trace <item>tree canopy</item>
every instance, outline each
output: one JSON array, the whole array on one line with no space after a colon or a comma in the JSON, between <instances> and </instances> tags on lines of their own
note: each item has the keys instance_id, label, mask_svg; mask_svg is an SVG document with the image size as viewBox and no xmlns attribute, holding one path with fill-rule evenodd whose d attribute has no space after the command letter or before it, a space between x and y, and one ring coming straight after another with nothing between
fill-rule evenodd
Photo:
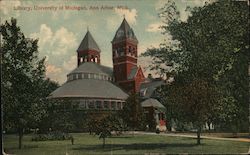
<instances>
[{"instance_id":1,"label":"tree canopy","mask_svg":"<svg viewBox=\"0 0 250 155\"><path fill-rule=\"evenodd\" d=\"M51 82L50 80L45 80L45 66L44 64L45 58L40 59L38 54L38 40L34 39L26 38L17 23L16 19L12 18L10 22L6 21L0 28L2 39L1 45L2 49L1 65L2 69L2 94L1 101L4 106L4 126L5 130L14 129L18 131L19 135L19 148L21 148L21 143L24 130L28 128L35 128L40 121L46 113L45 105L44 101L48 94L48 88L50 88Z\"/></svg>"},{"instance_id":2,"label":"tree canopy","mask_svg":"<svg viewBox=\"0 0 250 155\"><path fill-rule=\"evenodd\" d=\"M148 49L142 56L149 56L153 58L153 64L151 68L158 71L168 78L173 77L174 81L167 87L163 93L163 97L167 98L167 101L180 106L182 113L189 121L204 124L204 122L211 122L219 126L226 124L236 125L237 130L247 130L247 123L242 123L247 121L248 105L248 84L249 40L249 33L248 29L249 25L249 7L246 2L239 2L223 0L207 4L201 7L188 8L191 14L186 21L181 21L177 8L174 1L170 1L161 9L160 16L166 24L161 27L164 35L171 36L171 42L163 42L159 48ZM232 126L227 126L227 130L231 130ZM182 118L178 114L177 118Z\"/></svg>"}]
</instances>

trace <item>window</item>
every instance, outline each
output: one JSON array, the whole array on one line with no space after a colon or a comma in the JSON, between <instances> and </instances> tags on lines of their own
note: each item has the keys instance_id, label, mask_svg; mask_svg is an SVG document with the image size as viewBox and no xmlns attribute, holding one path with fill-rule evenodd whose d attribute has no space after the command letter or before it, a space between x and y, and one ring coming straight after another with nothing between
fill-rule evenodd
<instances>
[{"instance_id":1,"label":"window","mask_svg":"<svg viewBox=\"0 0 250 155\"><path fill-rule=\"evenodd\" d=\"M128 53L128 55L132 55L132 50L131 46L129 46Z\"/></svg>"},{"instance_id":2,"label":"window","mask_svg":"<svg viewBox=\"0 0 250 155\"><path fill-rule=\"evenodd\" d=\"M102 106L102 102L100 101L96 101L96 108L98 109L102 109L103 107Z\"/></svg>"},{"instance_id":3,"label":"window","mask_svg":"<svg viewBox=\"0 0 250 155\"><path fill-rule=\"evenodd\" d=\"M118 56L123 56L124 54L124 48L118 48Z\"/></svg>"},{"instance_id":4,"label":"window","mask_svg":"<svg viewBox=\"0 0 250 155\"><path fill-rule=\"evenodd\" d=\"M89 107L89 100L85 100L85 105L87 110Z\"/></svg>"},{"instance_id":5,"label":"window","mask_svg":"<svg viewBox=\"0 0 250 155\"><path fill-rule=\"evenodd\" d=\"M82 79L82 74L80 73L78 73L78 79Z\"/></svg>"},{"instance_id":6,"label":"window","mask_svg":"<svg viewBox=\"0 0 250 155\"><path fill-rule=\"evenodd\" d=\"M121 102L117 102L117 108L118 110L122 109L121 106Z\"/></svg>"},{"instance_id":7,"label":"window","mask_svg":"<svg viewBox=\"0 0 250 155\"><path fill-rule=\"evenodd\" d=\"M141 89L140 92L140 96L144 97L145 95L146 97L147 89L148 88L143 88L145 89Z\"/></svg>"},{"instance_id":8,"label":"window","mask_svg":"<svg viewBox=\"0 0 250 155\"><path fill-rule=\"evenodd\" d=\"M114 110L116 109L116 103L117 102L113 101L111 103L111 109Z\"/></svg>"},{"instance_id":9,"label":"window","mask_svg":"<svg viewBox=\"0 0 250 155\"><path fill-rule=\"evenodd\" d=\"M104 101L104 106L103 104L104 108L105 109L109 109L109 101Z\"/></svg>"},{"instance_id":10,"label":"window","mask_svg":"<svg viewBox=\"0 0 250 155\"><path fill-rule=\"evenodd\" d=\"M85 100L81 100L79 106L80 108L84 108L85 110L86 107Z\"/></svg>"},{"instance_id":11,"label":"window","mask_svg":"<svg viewBox=\"0 0 250 155\"><path fill-rule=\"evenodd\" d=\"M94 79L95 75L94 77L94 74L90 74L90 79Z\"/></svg>"},{"instance_id":12,"label":"window","mask_svg":"<svg viewBox=\"0 0 250 155\"><path fill-rule=\"evenodd\" d=\"M73 75L69 75L69 81L73 80Z\"/></svg>"},{"instance_id":13,"label":"window","mask_svg":"<svg viewBox=\"0 0 250 155\"><path fill-rule=\"evenodd\" d=\"M89 101L88 106L89 109L94 109L95 107L94 101Z\"/></svg>"},{"instance_id":14,"label":"window","mask_svg":"<svg viewBox=\"0 0 250 155\"><path fill-rule=\"evenodd\" d=\"M125 107L126 102L122 102L121 105L121 109L123 109L124 105Z\"/></svg>"},{"instance_id":15,"label":"window","mask_svg":"<svg viewBox=\"0 0 250 155\"><path fill-rule=\"evenodd\" d=\"M73 74L73 80L76 80L77 79L76 74Z\"/></svg>"},{"instance_id":16,"label":"window","mask_svg":"<svg viewBox=\"0 0 250 155\"><path fill-rule=\"evenodd\" d=\"M115 48L113 51L113 57L117 57L117 50Z\"/></svg>"},{"instance_id":17,"label":"window","mask_svg":"<svg viewBox=\"0 0 250 155\"><path fill-rule=\"evenodd\" d=\"M102 75L99 74L98 78L99 76L99 78L97 79L102 80Z\"/></svg>"},{"instance_id":18,"label":"window","mask_svg":"<svg viewBox=\"0 0 250 155\"><path fill-rule=\"evenodd\" d=\"M84 79L88 79L88 74L84 73L84 75L83 73Z\"/></svg>"}]
</instances>

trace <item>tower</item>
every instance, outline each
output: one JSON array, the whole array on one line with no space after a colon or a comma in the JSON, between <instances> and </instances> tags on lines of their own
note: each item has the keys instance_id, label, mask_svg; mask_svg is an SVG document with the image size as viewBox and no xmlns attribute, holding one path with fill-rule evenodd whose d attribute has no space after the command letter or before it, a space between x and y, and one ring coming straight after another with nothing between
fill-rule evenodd
<instances>
[{"instance_id":1,"label":"tower","mask_svg":"<svg viewBox=\"0 0 250 155\"><path fill-rule=\"evenodd\" d=\"M137 49L138 41L134 33L132 27L131 29L129 25L125 18L124 18L113 39L111 43L112 43L112 50L113 66L113 70L116 83L122 87L122 88L128 92L138 92L141 82L144 81L145 77L144 76L141 68L137 66L137 60L138 54Z\"/></svg>"},{"instance_id":2,"label":"tower","mask_svg":"<svg viewBox=\"0 0 250 155\"><path fill-rule=\"evenodd\" d=\"M138 41L132 29L127 22L125 18L124 18L113 39L111 43L112 43L112 49L113 67L115 79L117 83L128 80L128 77L132 69L132 68L137 66L137 49Z\"/></svg>"},{"instance_id":3,"label":"tower","mask_svg":"<svg viewBox=\"0 0 250 155\"><path fill-rule=\"evenodd\" d=\"M82 41L77 50L77 58L78 66L83 63L86 62L94 62L100 64L100 53L101 51L98 46L96 42L93 38L88 29L87 32L85 36Z\"/></svg>"}]
</instances>

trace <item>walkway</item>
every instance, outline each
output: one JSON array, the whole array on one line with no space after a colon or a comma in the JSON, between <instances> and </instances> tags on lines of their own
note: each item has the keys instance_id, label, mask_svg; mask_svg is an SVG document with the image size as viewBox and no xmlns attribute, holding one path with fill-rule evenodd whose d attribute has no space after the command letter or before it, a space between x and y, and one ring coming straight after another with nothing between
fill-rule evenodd
<instances>
[{"instance_id":1,"label":"walkway","mask_svg":"<svg viewBox=\"0 0 250 155\"><path fill-rule=\"evenodd\" d=\"M160 135L169 136L182 137L195 138L198 136L194 135L187 135L179 133L162 133L158 134L150 132L146 132L136 131L133 133L133 131L129 132L129 134L137 134L152 135ZM250 144L250 139L248 138L223 138L219 137L205 136L201 136L201 138L207 139L222 140L236 141L243 142L249 142Z\"/></svg>"}]
</instances>

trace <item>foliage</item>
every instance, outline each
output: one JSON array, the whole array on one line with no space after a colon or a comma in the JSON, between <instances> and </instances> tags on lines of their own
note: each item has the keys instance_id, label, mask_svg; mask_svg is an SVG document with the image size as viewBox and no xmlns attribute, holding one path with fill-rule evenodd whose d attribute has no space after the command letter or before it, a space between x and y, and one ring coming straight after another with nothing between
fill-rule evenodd
<instances>
[{"instance_id":1,"label":"foliage","mask_svg":"<svg viewBox=\"0 0 250 155\"><path fill-rule=\"evenodd\" d=\"M174 111L171 115L178 113L176 117L181 120L192 121L199 131L201 127L205 122L217 124L237 124L238 129L246 130L247 123L248 77L249 47L249 33L248 29L249 25L249 15L248 11L249 7L246 2L238 2L222 0L213 3L209 3L201 7L189 8L191 16L185 21L181 21L179 17L179 13L175 5L174 1L169 1L161 10L160 16L166 24L162 26L163 34L169 36L170 34L172 39L170 42L161 44L160 48L149 49L142 55L152 57L154 62L150 69L156 70L167 78L174 77L174 82L170 85L163 89L162 94L163 98L175 106Z\"/></svg>"},{"instance_id":2,"label":"foliage","mask_svg":"<svg viewBox=\"0 0 250 155\"><path fill-rule=\"evenodd\" d=\"M98 127L97 131L96 129L96 134L99 135L99 139L103 139L103 149L105 146L105 141L107 137L111 136L112 124L108 118L104 118L106 119L102 119L99 124Z\"/></svg>"},{"instance_id":3,"label":"foliage","mask_svg":"<svg viewBox=\"0 0 250 155\"><path fill-rule=\"evenodd\" d=\"M72 136L71 135L67 133L60 132L56 131L58 132L51 132L47 134L36 134L32 137L32 141L44 141L59 140L68 140L72 139Z\"/></svg>"},{"instance_id":4,"label":"foliage","mask_svg":"<svg viewBox=\"0 0 250 155\"><path fill-rule=\"evenodd\" d=\"M25 37L25 36L21 31L19 26L17 26L17 20L12 18L10 22L6 21L1 27L0 31L2 36L2 41L1 46L3 51L1 60L2 74L2 91L3 91L1 100L4 104L4 125L5 129L9 129L14 128L18 130L19 136L19 148L21 148L22 137L24 129L36 127L38 122L40 122L46 112L44 108L45 104L44 100L46 96L46 93L44 85L45 68L44 64L45 58L39 59L38 54L38 48L37 44L38 40L30 39Z\"/></svg>"},{"instance_id":5,"label":"foliage","mask_svg":"<svg viewBox=\"0 0 250 155\"><path fill-rule=\"evenodd\" d=\"M124 122L126 123L128 127L134 130L144 130L146 126L146 120L145 116L143 112L143 108L142 108L140 103L139 96L136 94L132 94L127 98L126 103L123 108L121 113L121 117L122 117Z\"/></svg>"}]
</instances>

